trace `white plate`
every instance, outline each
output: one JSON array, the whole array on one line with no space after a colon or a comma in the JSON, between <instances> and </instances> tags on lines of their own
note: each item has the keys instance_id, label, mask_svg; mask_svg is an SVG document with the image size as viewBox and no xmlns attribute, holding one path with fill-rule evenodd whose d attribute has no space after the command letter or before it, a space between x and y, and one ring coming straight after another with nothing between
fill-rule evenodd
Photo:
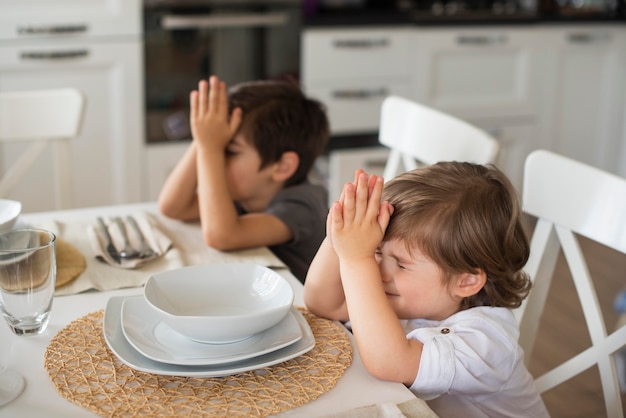
<instances>
[{"instance_id":1,"label":"white plate","mask_svg":"<svg viewBox=\"0 0 626 418\"><path fill-rule=\"evenodd\" d=\"M105 309L103 325L103 332L106 343L115 355L125 364L134 369L145 372L162 375L193 377L221 377L266 367L283 362L301 355L311 350L315 345L315 339L307 321L298 310L294 307L292 311L301 328L303 336L299 341L281 349L256 357L237 362L216 365L200 366L176 365L154 361L144 356L132 347L123 334L121 320L121 308L126 297L111 297L108 301Z\"/></svg>"},{"instance_id":2,"label":"white plate","mask_svg":"<svg viewBox=\"0 0 626 418\"><path fill-rule=\"evenodd\" d=\"M166 363L181 365L214 365L244 360L274 351L294 343L302 338L302 330L293 312L288 312L284 319L272 328L241 341L225 344L213 344L194 341L177 332L158 318L153 309L142 296L128 298L123 301L121 312L121 320L123 333L130 344L143 355L153 360Z\"/></svg>"}]
</instances>

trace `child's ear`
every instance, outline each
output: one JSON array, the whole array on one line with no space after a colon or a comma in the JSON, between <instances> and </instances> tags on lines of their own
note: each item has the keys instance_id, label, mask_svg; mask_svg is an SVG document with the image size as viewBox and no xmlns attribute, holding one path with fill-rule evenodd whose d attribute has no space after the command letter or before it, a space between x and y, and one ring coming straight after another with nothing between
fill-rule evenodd
<instances>
[{"instance_id":1,"label":"child's ear","mask_svg":"<svg viewBox=\"0 0 626 418\"><path fill-rule=\"evenodd\" d=\"M478 293L484 286L486 282L486 274L483 270L479 270L475 273L465 273L461 274L457 281L456 286L456 291L457 295L463 298L469 297L474 295Z\"/></svg>"},{"instance_id":2,"label":"child's ear","mask_svg":"<svg viewBox=\"0 0 626 418\"><path fill-rule=\"evenodd\" d=\"M298 154L293 151L285 151L282 155L279 161L274 164L273 177L275 181L279 182L283 182L289 179L296 171L299 165L300 160Z\"/></svg>"}]
</instances>

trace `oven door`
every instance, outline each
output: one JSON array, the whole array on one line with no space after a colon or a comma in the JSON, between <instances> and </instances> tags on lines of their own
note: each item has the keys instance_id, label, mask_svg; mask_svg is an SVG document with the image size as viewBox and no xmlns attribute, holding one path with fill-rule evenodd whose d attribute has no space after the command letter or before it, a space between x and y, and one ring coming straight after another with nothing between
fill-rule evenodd
<instances>
[{"instance_id":1,"label":"oven door","mask_svg":"<svg viewBox=\"0 0 626 418\"><path fill-rule=\"evenodd\" d=\"M145 1L144 6L145 95L146 101L147 143L189 140L189 92L197 87L198 81L214 74L226 82L228 86L245 81L267 79L298 79L300 56L299 38L301 19L300 0L267 1Z\"/></svg>"}]
</instances>

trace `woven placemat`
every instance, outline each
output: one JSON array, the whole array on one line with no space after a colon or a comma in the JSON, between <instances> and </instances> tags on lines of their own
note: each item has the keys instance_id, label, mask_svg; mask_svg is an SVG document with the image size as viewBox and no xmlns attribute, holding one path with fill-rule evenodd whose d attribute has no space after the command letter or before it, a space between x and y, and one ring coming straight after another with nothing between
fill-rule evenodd
<instances>
[{"instance_id":1,"label":"woven placemat","mask_svg":"<svg viewBox=\"0 0 626 418\"><path fill-rule=\"evenodd\" d=\"M157 375L138 371L123 364L108 348L103 337L102 325L103 311L93 312L74 321L64 328L52 339L45 352L44 365L59 394L74 403L103 416L118 417L143 416L158 416L183 417L192 416L229 417L262 417L295 408L313 400L333 387L352 361L352 348L345 330L334 322L314 316L303 308L299 308L310 325L316 341L316 346L306 354L276 365L227 377L211 378L179 377Z\"/></svg>"},{"instance_id":2,"label":"woven placemat","mask_svg":"<svg viewBox=\"0 0 626 418\"><path fill-rule=\"evenodd\" d=\"M56 258L57 268L56 283L55 287L58 288L76 279L86 268L86 260L83 254L75 247L67 241L57 238L55 245L56 249Z\"/></svg>"}]
</instances>

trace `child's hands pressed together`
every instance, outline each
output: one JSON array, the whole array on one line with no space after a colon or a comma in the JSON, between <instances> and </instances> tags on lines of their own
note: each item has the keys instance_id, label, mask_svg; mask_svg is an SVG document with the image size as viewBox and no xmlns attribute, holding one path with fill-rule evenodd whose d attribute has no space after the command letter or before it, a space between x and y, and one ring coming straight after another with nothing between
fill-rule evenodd
<instances>
[{"instance_id":1,"label":"child's hands pressed together","mask_svg":"<svg viewBox=\"0 0 626 418\"><path fill-rule=\"evenodd\" d=\"M237 108L229 116L229 106L227 93L225 83L221 81L215 76L210 76L209 83L205 80L199 81L198 90L191 91L190 98L190 121L193 138L197 139L199 145L206 149L207 147L218 152L222 152L234 135L241 123L242 117L241 109Z\"/></svg>"},{"instance_id":2,"label":"child's hands pressed together","mask_svg":"<svg viewBox=\"0 0 626 418\"><path fill-rule=\"evenodd\" d=\"M381 242L388 224L393 208L386 202L380 202L383 186L383 178L375 175L368 176L364 171L358 170L356 174L354 183L347 183L344 187L340 200L334 204L329 212L327 227L329 236L334 249L340 259L355 261L373 258L377 247Z\"/></svg>"}]
</instances>

